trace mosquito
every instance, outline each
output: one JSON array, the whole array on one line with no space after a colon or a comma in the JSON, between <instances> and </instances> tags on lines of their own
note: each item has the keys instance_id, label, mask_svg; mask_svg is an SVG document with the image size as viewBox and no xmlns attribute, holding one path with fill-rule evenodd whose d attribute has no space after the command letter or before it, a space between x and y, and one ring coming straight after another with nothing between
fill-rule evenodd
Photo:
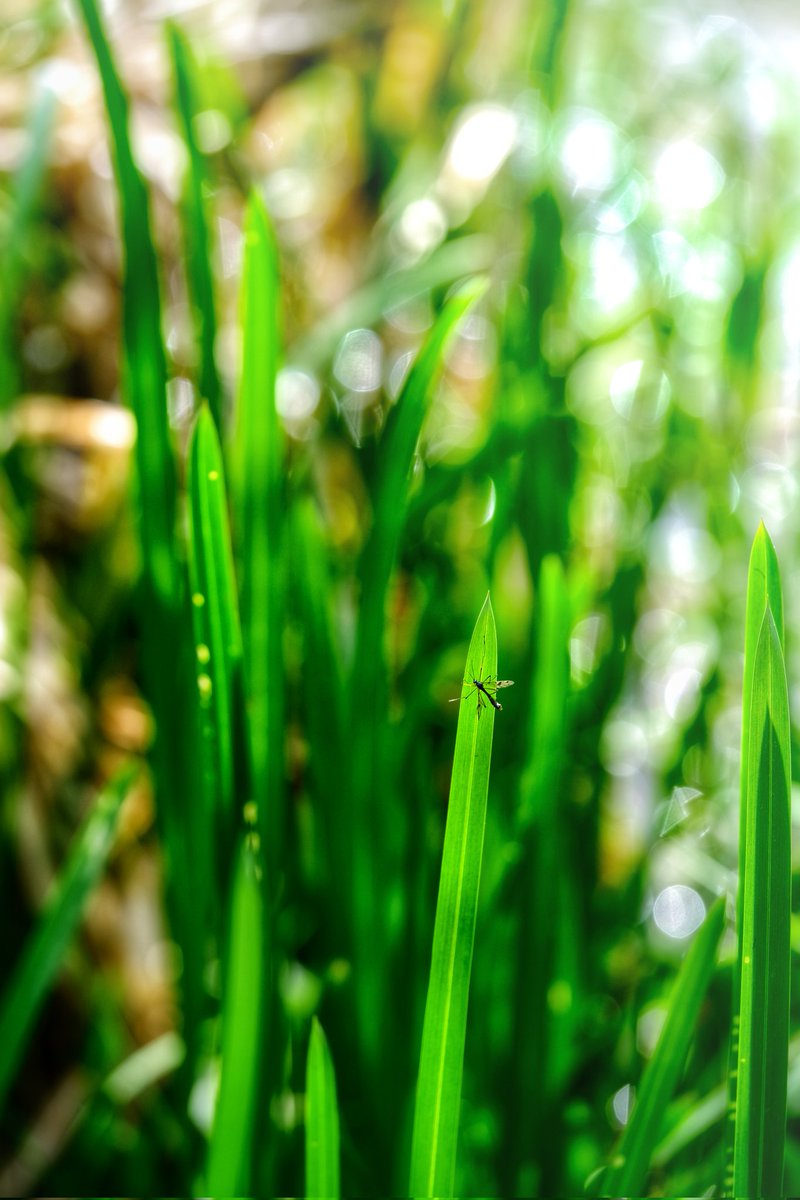
<instances>
[{"instance_id":1,"label":"mosquito","mask_svg":"<svg viewBox=\"0 0 800 1200\"><path fill-rule=\"evenodd\" d=\"M466 686L471 685L469 691L461 697L454 698L449 702L459 702L468 698L473 694L477 695L477 707L479 716L482 708L486 707L487 700L497 711L502 710L502 705L495 699L495 694L498 689L513 686L514 681L508 680L497 680L492 676L488 676L482 680L475 678L463 680Z\"/></svg>"}]
</instances>

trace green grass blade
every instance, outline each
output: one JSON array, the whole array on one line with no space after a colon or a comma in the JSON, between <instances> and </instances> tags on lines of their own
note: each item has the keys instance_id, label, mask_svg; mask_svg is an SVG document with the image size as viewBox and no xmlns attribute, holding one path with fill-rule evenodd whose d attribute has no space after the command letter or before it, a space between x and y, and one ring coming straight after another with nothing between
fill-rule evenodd
<instances>
[{"instance_id":1,"label":"green grass blade","mask_svg":"<svg viewBox=\"0 0 800 1200\"><path fill-rule=\"evenodd\" d=\"M260 1065L260 1049L264 1026L265 930L261 889L253 856L247 845L243 845L238 858L232 891L230 928L225 973L223 982L222 1057L219 1093L208 1157L206 1194L214 1196L244 1196L252 1194L250 1164L257 1103Z\"/></svg>"},{"instance_id":2,"label":"green grass blade","mask_svg":"<svg viewBox=\"0 0 800 1200\"><path fill-rule=\"evenodd\" d=\"M155 594L170 607L176 604L180 587L180 572L174 549L176 501L176 473L168 426L166 394L166 364L161 325L161 312L156 257L150 226L148 193L133 158L129 129L128 100L119 79L96 0L77 0L94 50L102 82L111 129L124 249L124 311L123 315L124 391L135 415L138 429L136 451L144 572Z\"/></svg>"},{"instance_id":3,"label":"green grass blade","mask_svg":"<svg viewBox=\"0 0 800 1200\"><path fill-rule=\"evenodd\" d=\"M773 543L762 521L753 540L748 570L742 698L742 724L740 770L740 797L737 911L737 937L741 938L742 930L746 839L744 832L747 827L749 759L749 723L747 717L751 709L756 652L764 616L768 608L772 611L782 647L784 639L783 605L779 566ZM731 1035L728 1081L728 1120L726 1126L726 1173L725 1189L728 1194L733 1184L733 1155L735 1130L737 1070L741 981L739 971L740 958L737 954L733 975Z\"/></svg>"},{"instance_id":4,"label":"green grass blade","mask_svg":"<svg viewBox=\"0 0 800 1200\"><path fill-rule=\"evenodd\" d=\"M724 927L725 897L719 897L710 910L680 968L671 994L665 1023L653 1054L644 1071L633 1110L603 1181L603 1195L634 1196L645 1195L648 1168L659 1139L667 1106L679 1081L701 1004L713 972L717 948Z\"/></svg>"},{"instance_id":5,"label":"green grass blade","mask_svg":"<svg viewBox=\"0 0 800 1200\"><path fill-rule=\"evenodd\" d=\"M745 840L741 928L739 949L740 1009L733 1170L733 1195L756 1197L782 1194L786 1117L789 1019L791 878L790 861L790 735L786 675L779 633L770 608L764 614L754 660L750 706L745 716L748 729L747 826L739 833Z\"/></svg>"},{"instance_id":6,"label":"green grass blade","mask_svg":"<svg viewBox=\"0 0 800 1200\"><path fill-rule=\"evenodd\" d=\"M113 842L117 818L122 801L129 789L134 771L130 767L120 772L101 794L77 838L66 865L46 904L37 926L25 947L5 991L0 1010L0 1110L4 1104L9 1088L26 1048L39 1011L82 914L85 903L102 870Z\"/></svg>"},{"instance_id":7,"label":"green grass blade","mask_svg":"<svg viewBox=\"0 0 800 1200\"><path fill-rule=\"evenodd\" d=\"M460 707L435 924L431 967L425 1011L415 1105L409 1193L414 1197L453 1196L469 989L477 910L495 710L487 705L479 707L474 695L463 700ZM497 642L493 612L488 594L472 635L465 670L465 679L482 678L497 673Z\"/></svg>"},{"instance_id":8,"label":"green grass blade","mask_svg":"<svg viewBox=\"0 0 800 1200\"><path fill-rule=\"evenodd\" d=\"M0 287L0 407L4 407L13 397L19 385L16 347L13 334L19 306L23 261L22 254L40 194L50 148L56 97L50 87L43 87L33 106L28 124L26 153L13 181L8 223L2 246L3 278Z\"/></svg>"},{"instance_id":9,"label":"green grass blade","mask_svg":"<svg viewBox=\"0 0 800 1200\"><path fill-rule=\"evenodd\" d=\"M216 834L223 833L223 845L229 845L235 818L237 688L240 684L242 646L221 447L209 408L203 406L193 431L189 449L188 486L190 505L189 570L196 657L197 683L201 717L204 795L210 820L216 824Z\"/></svg>"},{"instance_id":10,"label":"green grass blade","mask_svg":"<svg viewBox=\"0 0 800 1200\"><path fill-rule=\"evenodd\" d=\"M382 831L396 826L392 809L394 797L385 785L389 775L385 761L387 689L388 674L384 646L387 595L407 510L408 482L433 383L443 366L446 347L460 321L485 288L484 280L474 280L454 295L444 307L415 360L396 403L387 420L381 442L373 500L373 524L359 564L361 605L350 688L350 709L353 719L353 750L352 817L354 870L352 891L356 997L361 1040L367 1062L376 1067L381 1055L378 1014L385 1006L384 988L388 974L384 911L375 901L388 877L381 855L388 855ZM366 680L370 681L371 704L361 703ZM383 795L380 811L373 799Z\"/></svg>"},{"instance_id":11,"label":"green grass blade","mask_svg":"<svg viewBox=\"0 0 800 1200\"><path fill-rule=\"evenodd\" d=\"M211 237L206 217L205 198L209 186L203 157L194 132L194 119L198 110L195 64L185 36L173 23L168 28L175 83L177 107L183 137L188 151L189 167L184 203L184 237L186 248L186 265L197 338L200 349L199 389L201 397L206 400L217 428L221 431L221 388L215 360L215 346L217 330L212 273Z\"/></svg>"},{"instance_id":12,"label":"green grass blade","mask_svg":"<svg viewBox=\"0 0 800 1200\"><path fill-rule=\"evenodd\" d=\"M270 877L274 878L281 858L283 767L283 687L277 682L283 679L282 649L284 580L282 555L284 503L282 430L275 405L275 383L280 353L280 298L277 247L263 202L254 192L249 199L245 221L245 248L241 296L242 368L231 456L231 485L239 578L248 722L253 776L252 785Z\"/></svg>"},{"instance_id":13,"label":"green grass blade","mask_svg":"<svg viewBox=\"0 0 800 1200\"><path fill-rule=\"evenodd\" d=\"M318 1020L313 1017L307 1061L306 1084L306 1128L305 1147L306 1197L323 1197L335 1200L340 1196L339 1141L339 1120L334 1069L326 1038Z\"/></svg>"}]
</instances>

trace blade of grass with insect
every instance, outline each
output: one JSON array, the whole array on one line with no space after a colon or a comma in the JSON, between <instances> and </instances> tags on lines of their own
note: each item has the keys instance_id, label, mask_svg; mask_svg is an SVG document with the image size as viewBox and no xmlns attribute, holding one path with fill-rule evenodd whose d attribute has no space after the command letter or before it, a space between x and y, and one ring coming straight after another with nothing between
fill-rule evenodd
<instances>
[{"instance_id":1,"label":"blade of grass with insect","mask_svg":"<svg viewBox=\"0 0 800 1200\"><path fill-rule=\"evenodd\" d=\"M387 675L384 646L387 596L407 508L408 481L433 382L443 367L445 350L459 323L485 289L485 280L472 280L447 302L413 363L397 401L389 414L381 442L373 500L373 524L360 558L359 575L361 602L350 686L350 711L352 719L352 811L349 823L353 839L352 927L354 940L356 1002L361 1041L368 1069L376 1068L384 1053L381 1015L385 1010L384 990L390 975L387 964L389 949L385 935L386 919L382 901L391 872L389 864L394 848L386 845L386 831L397 827L392 815L396 800L386 781ZM367 687L372 698L367 706L360 701Z\"/></svg>"},{"instance_id":2,"label":"blade of grass with insect","mask_svg":"<svg viewBox=\"0 0 800 1200\"><path fill-rule=\"evenodd\" d=\"M22 272L22 250L25 245L44 179L51 139L56 97L51 88L45 86L40 91L33 104L27 130L26 153L13 179L10 201L10 212L2 247L3 269L3 282L0 291L0 407L6 407L18 389L19 378L13 333L19 303Z\"/></svg>"},{"instance_id":3,"label":"blade of grass with insect","mask_svg":"<svg viewBox=\"0 0 800 1200\"><path fill-rule=\"evenodd\" d=\"M739 949L740 1008L733 1169L733 1195L758 1197L782 1194L786 1121L789 1020L791 880L790 853L790 801L791 757L787 683L780 636L770 607L766 607L753 662L752 687L749 710L745 715L748 732L746 825L740 832L745 844Z\"/></svg>"},{"instance_id":4,"label":"blade of grass with insect","mask_svg":"<svg viewBox=\"0 0 800 1200\"><path fill-rule=\"evenodd\" d=\"M267 866L267 886L275 888L282 860L284 763L282 642L284 622L283 518L284 514L283 435L275 404L275 385L280 354L280 294L277 245L263 201L253 192L248 201L244 227L244 261L240 303L242 338L242 366L234 431L230 449L232 512L239 582L253 793Z\"/></svg>"},{"instance_id":5,"label":"blade of grass with insect","mask_svg":"<svg viewBox=\"0 0 800 1200\"><path fill-rule=\"evenodd\" d=\"M26 945L9 981L0 1004L0 1111L29 1041L38 1014L83 912L86 901L104 866L113 843L119 809L130 788L137 768L129 767L122 770L101 793L76 840L67 862Z\"/></svg>"},{"instance_id":6,"label":"blade of grass with insect","mask_svg":"<svg viewBox=\"0 0 800 1200\"><path fill-rule=\"evenodd\" d=\"M489 705L479 706L469 697L460 706L449 801L415 1101L410 1174L411 1197L452 1197L454 1188L468 1000L476 923L495 710ZM497 674L497 642L493 612L488 594L473 631L467 658L465 678L483 678Z\"/></svg>"},{"instance_id":7,"label":"blade of grass with insect","mask_svg":"<svg viewBox=\"0 0 800 1200\"><path fill-rule=\"evenodd\" d=\"M338 1200L340 1192L339 1139L339 1117L334 1068L326 1038L318 1019L313 1017L307 1060L306 1082L305 1137L305 1163L306 1197Z\"/></svg>"},{"instance_id":8,"label":"blade of grass with insect","mask_svg":"<svg viewBox=\"0 0 800 1200\"><path fill-rule=\"evenodd\" d=\"M662 1130L665 1112L680 1079L701 1005L713 973L717 950L724 926L726 897L721 896L712 905L679 970L669 1000L666 1019L654 1051L644 1071L632 1113L602 1181L602 1195L635 1196L646 1195L647 1173Z\"/></svg>"},{"instance_id":9,"label":"blade of grass with insect","mask_svg":"<svg viewBox=\"0 0 800 1200\"><path fill-rule=\"evenodd\" d=\"M221 447L211 412L206 405L200 411L190 441L188 461L188 488L190 507L188 558L200 713L203 803L211 846L221 845L222 862L227 862L236 824L237 771L241 774L241 755L237 753L237 717L241 720L241 686L242 644Z\"/></svg>"},{"instance_id":10,"label":"blade of grass with insect","mask_svg":"<svg viewBox=\"0 0 800 1200\"><path fill-rule=\"evenodd\" d=\"M742 937L746 839L744 833L747 827L750 732L747 717L751 709L756 651L765 611L772 610L782 647L784 639L783 605L779 566L774 546L762 521L753 540L748 570L742 692L742 727L740 761L740 787L739 842L737 908L737 938ZM728 1120L726 1126L726 1191L732 1187L733 1155L735 1131L736 1093L741 979L739 971L740 956L738 954L734 964L729 1068L728 1077Z\"/></svg>"},{"instance_id":11,"label":"blade of grass with insect","mask_svg":"<svg viewBox=\"0 0 800 1200\"><path fill-rule=\"evenodd\" d=\"M245 840L237 856L231 895L230 923L223 981L222 1012L221 1070L217 1104L208 1153L205 1194L215 1196L252 1196L251 1159L258 1100L262 1039L271 1035L264 1027L267 931L261 887L253 854Z\"/></svg>"},{"instance_id":12,"label":"blade of grass with insect","mask_svg":"<svg viewBox=\"0 0 800 1200\"><path fill-rule=\"evenodd\" d=\"M188 152L188 171L182 208L188 282L200 355L198 385L201 398L207 402L215 423L221 435L221 387L215 359L217 329L212 272L211 236L206 215L206 197L209 187L204 158L198 145L194 124L198 111L196 76L197 72L189 44L181 30L173 23L168 23L168 34L175 81L176 101L182 135Z\"/></svg>"}]
</instances>

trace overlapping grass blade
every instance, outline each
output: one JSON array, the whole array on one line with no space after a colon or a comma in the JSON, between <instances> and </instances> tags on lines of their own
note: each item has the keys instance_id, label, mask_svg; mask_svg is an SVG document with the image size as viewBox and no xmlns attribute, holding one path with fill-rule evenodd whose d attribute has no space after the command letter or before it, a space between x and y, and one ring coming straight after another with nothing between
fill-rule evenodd
<instances>
[{"instance_id":1,"label":"overlapping grass blade","mask_svg":"<svg viewBox=\"0 0 800 1200\"><path fill-rule=\"evenodd\" d=\"M218 1099L209 1151L205 1194L215 1196L252 1196L251 1169L252 1142L256 1116L262 1042L270 1034L265 1028L266 931L261 888L253 855L245 842L238 853L231 895L230 925L223 983L222 1016L221 1071Z\"/></svg>"},{"instance_id":2,"label":"overlapping grass blade","mask_svg":"<svg viewBox=\"0 0 800 1200\"><path fill-rule=\"evenodd\" d=\"M699 1011L713 972L717 949L724 925L725 897L719 897L709 911L680 968L669 1001L665 1023L653 1054L646 1067L637 1093L633 1111L602 1182L602 1194L614 1196L645 1196L648 1168L661 1133L665 1112L680 1078Z\"/></svg>"},{"instance_id":3,"label":"overlapping grass blade","mask_svg":"<svg viewBox=\"0 0 800 1200\"><path fill-rule=\"evenodd\" d=\"M340 1196L339 1140L339 1118L334 1069L326 1038L318 1020L314 1016L308 1051L306 1077L305 1146L306 1196L336 1199Z\"/></svg>"},{"instance_id":4,"label":"overlapping grass blade","mask_svg":"<svg viewBox=\"0 0 800 1200\"><path fill-rule=\"evenodd\" d=\"M744 845L739 952L740 1008L733 1167L733 1195L755 1197L781 1195L783 1184L789 1025L791 877L790 860L790 798L791 760L787 684L780 636L770 606L764 614L754 657L749 710L744 714L748 732L746 824L742 832Z\"/></svg>"},{"instance_id":5,"label":"overlapping grass blade","mask_svg":"<svg viewBox=\"0 0 800 1200\"><path fill-rule=\"evenodd\" d=\"M211 237L206 216L206 195L209 189L205 163L195 135L194 120L198 111L195 64L186 38L177 26L170 24L168 30L175 80L177 105L182 134L188 151L189 163L183 206L184 239L186 247L186 266L197 340L200 350L200 364L198 382L200 395L207 402L217 428L221 431L221 387L215 359L215 345L217 329L212 271Z\"/></svg>"},{"instance_id":6,"label":"overlapping grass blade","mask_svg":"<svg viewBox=\"0 0 800 1200\"><path fill-rule=\"evenodd\" d=\"M741 939L743 924L743 910L747 819L750 740L749 714L751 709L756 652L765 612L771 609L782 647L784 638L783 605L779 566L773 544L762 521L753 540L748 570L742 693L742 724L740 762L740 796L737 910L737 937ZM739 1016L741 981L739 968L741 955L737 955L734 966L728 1087L728 1120L726 1126L726 1193L733 1186L733 1156L735 1130Z\"/></svg>"},{"instance_id":7,"label":"overlapping grass blade","mask_svg":"<svg viewBox=\"0 0 800 1200\"><path fill-rule=\"evenodd\" d=\"M136 452L144 573L156 597L172 609L178 601L180 582L178 561L174 551L176 499L176 472L168 428L166 390L166 364L161 325L161 314L156 255L151 234L148 193L133 158L129 131L128 100L119 79L96 0L77 0L94 50L101 77L111 129L124 249L124 304L123 321L124 391L134 412L138 428Z\"/></svg>"},{"instance_id":8,"label":"overlapping grass blade","mask_svg":"<svg viewBox=\"0 0 800 1200\"><path fill-rule=\"evenodd\" d=\"M479 706L472 695L461 702L452 775L417 1084L411 1157L410 1194L415 1197L453 1196L460 1108L467 1012L477 910L495 710L488 705ZM497 642L493 612L488 594L472 635L465 670L465 680L497 675Z\"/></svg>"},{"instance_id":9,"label":"overlapping grass blade","mask_svg":"<svg viewBox=\"0 0 800 1200\"><path fill-rule=\"evenodd\" d=\"M375 1065L379 1057L379 1015L384 1005L383 993L389 974L386 963L385 916L377 900L388 877L385 829L397 827L393 815L394 796L386 785L385 749L387 677L384 646L387 595L407 509L408 481L433 382L442 368L446 347L459 323L485 288L485 280L472 280L446 303L412 366L382 436L373 497L373 524L360 559L359 572L361 603L350 689L350 708L353 724L352 830L354 863L352 899L358 1018L367 1061ZM367 679L370 683L370 704L360 703ZM379 795L383 798L380 807L374 801Z\"/></svg>"},{"instance_id":10,"label":"overlapping grass blade","mask_svg":"<svg viewBox=\"0 0 800 1200\"><path fill-rule=\"evenodd\" d=\"M282 657L284 586L283 541L284 492L282 431L275 404L275 384L280 352L280 298L277 246L262 199L253 192L248 203L244 229L245 244L241 298L242 366L231 454L231 484L236 555L239 571L239 587L253 789L269 875L274 880L281 861L283 815L283 666Z\"/></svg>"},{"instance_id":11,"label":"overlapping grass blade","mask_svg":"<svg viewBox=\"0 0 800 1200\"><path fill-rule=\"evenodd\" d=\"M240 697L242 646L221 447L210 410L204 405L193 430L189 451L188 484L190 511L189 566L201 730L202 791L213 838L222 835L222 848L230 846L234 827L237 772L241 775L241 762L237 757L236 730L242 714Z\"/></svg>"},{"instance_id":12,"label":"overlapping grass blade","mask_svg":"<svg viewBox=\"0 0 800 1200\"><path fill-rule=\"evenodd\" d=\"M135 769L127 768L120 772L101 794L77 838L66 865L49 898L37 925L25 947L5 990L0 1009L0 1110L3 1105L16 1070L26 1049L38 1013L82 914L85 903L104 866L113 842L118 812L132 781Z\"/></svg>"}]
</instances>

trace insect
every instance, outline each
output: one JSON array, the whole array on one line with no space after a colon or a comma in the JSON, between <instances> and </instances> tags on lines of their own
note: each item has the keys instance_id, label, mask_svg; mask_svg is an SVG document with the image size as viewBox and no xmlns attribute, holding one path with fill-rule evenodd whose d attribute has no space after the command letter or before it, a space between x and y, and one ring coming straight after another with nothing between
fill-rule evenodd
<instances>
[{"instance_id":1,"label":"insect","mask_svg":"<svg viewBox=\"0 0 800 1200\"><path fill-rule=\"evenodd\" d=\"M454 698L449 702L459 702L475 694L477 698L478 716L482 708L486 707L487 700L497 711L502 710L502 705L495 699L495 694L498 689L513 686L514 681L508 680L497 680L491 675L482 680L475 678L463 680L465 686L471 685L469 691L461 697Z\"/></svg>"}]
</instances>

